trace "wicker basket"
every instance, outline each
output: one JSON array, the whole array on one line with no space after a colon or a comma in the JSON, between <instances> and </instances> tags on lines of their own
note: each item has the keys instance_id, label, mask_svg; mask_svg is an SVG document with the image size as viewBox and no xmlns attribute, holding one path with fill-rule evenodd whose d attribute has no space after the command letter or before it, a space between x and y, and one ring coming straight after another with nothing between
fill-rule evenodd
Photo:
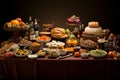
<instances>
[{"instance_id":1,"label":"wicker basket","mask_svg":"<svg viewBox=\"0 0 120 80\"><path fill-rule=\"evenodd\" d=\"M42 45L36 46L34 46L30 45L29 48L31 51L36 52L38 52L41 48L42 50Z\"/></svg>"}]
</instances>

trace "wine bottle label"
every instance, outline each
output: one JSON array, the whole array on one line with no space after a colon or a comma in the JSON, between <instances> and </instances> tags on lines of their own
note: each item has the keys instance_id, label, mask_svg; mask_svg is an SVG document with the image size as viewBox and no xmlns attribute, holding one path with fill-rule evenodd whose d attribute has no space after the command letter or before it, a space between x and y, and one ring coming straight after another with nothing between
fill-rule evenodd
<instances>
[{"instance_id":1,"label":"wine bottle label","mask_svg":"<svg viewBox=\"0 0 120 80\"><path fill-rule=\"evenodd\" d=\"M35 35L33 34L30 35L30 40L35 40Z\"/></svg>"},{"instance_id":2,"label":"wine bottle label","mask_svg":"<svg viewBox=\"0 0 120 80\"><path fill-rule=\"evenodd\" d=\"M35 31L35 37L39 36L39 31Z\"/></svg>"},{"instance_id":3,"label":"wine bottle label","mask_svg":"<svg viewBox=\"0 0 120 80\"><path fill-rule=\"evenodd\" d=\"M24 37L27 41L29 38L28 36L24 36Z\"/></svg>"}]
</instances>

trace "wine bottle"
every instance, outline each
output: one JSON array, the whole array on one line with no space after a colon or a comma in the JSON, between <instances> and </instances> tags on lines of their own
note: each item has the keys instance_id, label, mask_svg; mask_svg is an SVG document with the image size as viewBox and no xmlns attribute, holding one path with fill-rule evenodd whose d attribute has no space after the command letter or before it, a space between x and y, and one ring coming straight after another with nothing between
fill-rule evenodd
<instances>
[{"instance_id":1,"label":"wine bottle","mask_svg":"<svg viewBox=\"0 0 120 80\"><path fill-rule=\"evenodd\" d=\"M32 17L30 16L27 22L27 23L30 27L32 21Z\"/></svg>"},{"instance_id":2,"label":"wine bottle","mask_svg":"<svg viewBox=\"0 0 120 80\"><path fill-rule=\"evenodd\" d=\"M27 40L30 40L30 30L32 22L32 17L30 15L26 23L28 27L28 29L26 30L24 38Z\"/></svg>"},{"instance_id":3,"label":"wine bottle","mask_svg":"<svg viewBox=\"0 0 120 80\"><path fill-rule=\"evenodd\" d=\"M31 41L35 41L35 34L33 22L31 22L30 27L30 39Z\"/></svg>"},{"instance_id":4,"label":"wine bottle","mask_svg":"<svg viewBox=\"0 0 120 80\"><path fill-rule=\"evenodd\" d=\"M35 37L39 36L39 26L38 21L39 20L35 19L34 24L35 36Z\"/></svg>"}]
</instances>

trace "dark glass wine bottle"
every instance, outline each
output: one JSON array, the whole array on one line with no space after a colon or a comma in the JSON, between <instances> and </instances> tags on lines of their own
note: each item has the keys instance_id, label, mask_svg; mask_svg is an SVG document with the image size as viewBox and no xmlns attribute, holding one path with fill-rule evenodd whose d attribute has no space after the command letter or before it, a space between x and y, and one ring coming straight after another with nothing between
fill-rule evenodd
<instances>
[{"instance_id":1,"label":"dark glass wine bottle","mask_svg":"<svg viewBox=\"0 0 120 80\"><path fill-rule=\"evenodd\" d=\"M36 20L35 18L34 25L35 37L39 36L39 26L37 18Z\"/></svg>"}]
</instances>

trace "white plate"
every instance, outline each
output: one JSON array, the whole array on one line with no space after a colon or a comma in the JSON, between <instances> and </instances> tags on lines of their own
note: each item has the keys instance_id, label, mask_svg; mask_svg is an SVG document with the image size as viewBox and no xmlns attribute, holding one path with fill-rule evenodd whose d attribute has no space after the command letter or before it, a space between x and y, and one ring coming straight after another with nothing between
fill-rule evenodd
<instances>
[{"instance_id":1,"label":"white plate","mask_svg":"<svg viewBox=\"0 0 120 80\"><path fill-rule=\"evenodd\" d=\"M95 49L97 50L91 50L89 53L91 54L89 55L95 58L102 58L106 56L107 54L107 52L103 50L99 49Z\"/></svg>"},{"instance_id":2,"label":"white plate","mask_svg":"<svg viewBox=\"0 0 120 80\"><path fill-rule=\"evenodd\" d=\"M29 53L25 55L20 55L17 53L13 54L17 57L26 57L30 54L32 54L32 52L33 51L29 50L28 49Z\"/></svg>"},{"instance_id":3,"label":"white plate","mask_svg":"<svg viewBox=\"0 0 120 80\"><path fill-rule=\"evenodd\" d=\"M29 53L28 58L33 59L37 58L39 56L36 54L30 54Z\"/></svg>"}]
</instances>

